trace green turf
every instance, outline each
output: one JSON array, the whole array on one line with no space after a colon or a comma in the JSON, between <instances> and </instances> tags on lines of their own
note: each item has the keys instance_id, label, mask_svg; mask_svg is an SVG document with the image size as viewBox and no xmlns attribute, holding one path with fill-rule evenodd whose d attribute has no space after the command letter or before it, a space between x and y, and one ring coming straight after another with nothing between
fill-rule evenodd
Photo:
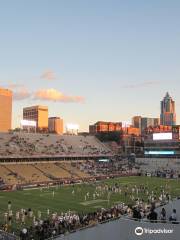
<instances>
[{"instance_id":1,"label":"green turf","mask_svg":"<svg viewBox=\"0 0 180 240\"><path fill-rule=\"evenodd\" d=\"M57 212L65 212L69 210L79 212L79 213L86 212L92 212L101 207L108 208L114 205L119 202L129 203L133 204L129 194L125 198L124 192L120 193L111 193L109 204L107 198L107 193L101 196L94 201L93 198L93 194L95 191L95 186L99 184L105 183L109 185L113 185L116 183L121 185L123 190L127 184L130 187L135 185L137 186L141 185L148 186L149 191L153 191L152 190L158 194L160 191L160 187L166 188L172 197L180 196L180 180L173 180L160 178L150 177L122 177L115 179L110 179L102 182L77 185L73 186L64 186L47 189L40 190L40 189L31 190L27 190L8 192L0 192L0 222L4 221L3 220L3 213L7 211L8 201L12 201L12 208L13 212L18 211L22 208L26 209L31 208L36 216L39 209L42 213L43 218L45 218L47 213L47 209L49 209L50 213ZM138 197L142 198L146 201L148 197L141 194L139 194ZM85 196L88 191L90 194L90 198L85 201ZM73 197L73 193L72 195L73 188L75 193ZM54 191L54 198L52 192Z\"/></svg>"}]
</instances>

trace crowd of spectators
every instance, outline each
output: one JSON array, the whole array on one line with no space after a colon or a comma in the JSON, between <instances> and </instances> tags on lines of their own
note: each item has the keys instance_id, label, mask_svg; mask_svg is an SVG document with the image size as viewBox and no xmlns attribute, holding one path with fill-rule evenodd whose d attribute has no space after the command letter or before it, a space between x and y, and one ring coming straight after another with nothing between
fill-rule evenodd
<instances>
[{"instance_id":1,"label":"crowd of spectators","mask_svg":"<svg viewBox=\"0 0 180 240\"><path fill-rule=\"evenodd\" d=\"M159 215L158 214L154 205L151 205L151 207L148 211L148 209L144 209L135 207L132 212L132 218L135 220L139 220L143 219L146 220L146 219L153 223L160 222L162 223L171 222L175 224L179 224L178 217L177 219L176 209L173 209L171 215L168 217L166 213L166 211L164 207L163 206Z\"/></svg>"},{"instance_id":2,"label":"crowd of spectators","mask_svg":"<svg viewBox=\"0 0 180 240\"><path fill-rule=\"evenodd\" d=\"M138 172L139 171L135 168L136 167L128 164L124 164L123 165L121 161L111 160L107 159L107 162L102 159L102 161L96 160L98 161L84 161L79 164L79 167L81 171L85 171L86 172L92 176L101 176L105 175L107 176L123 174L129 174L129 173L133 174L137 174Z\"/></svg>"},{"instance_id":3,"label":"crowd of spectators","mask_svg":"<svg viewBox=\"0 0 180 240\"><path fill-rule=\"evenodd\" d=\"M139 171L143 174L150 174L153 176L171 178L179 178L180 176L180 164L179 159L166 159L156 158L148 159L150 158L144 159L136 159L136 162L139 166Z\"/></svg>"},{"instance_id":4,"label":"crowd of spectators","mask_svg":"<svg viewBox=\"0 0 180 240\"><path fill-rule=\"evenodd\" d=\"M45 220L35 220L32 226L28 228L22 228L20 232L20 240L30 240L34 239L42 240L57 236L58 235L63 235L68 232L73 232L80 229L87 227L93 226L99 223L103 223L109 221L120 218L122 216L127 215L135 220L143 220L147 219L152 222L160 222L164 223L166 222L179 223L177 217L176 213L176 209L173 209L172 214L167 218L165 208L162 208L160 215L158 216L154 205L150 205L146 208L141 208L143 207L139 205L134 207L128 206L122 203L115 206L109 209L102 209L98 211L92 213L86 214L78 214L71 212L66 213L58 215L57 213L51 214L53 215Z\"/></svg>"},{"instance_id":5,"label":"crowd of spectators","mask_svg":"<svg viewBox=\"0 0 180 240\"><path fill-rule=\"evenodd\" d=\"M123 205L125 204L121 204L116 206L109 209L102 209L98 211L92 213L82 214L78 214L71 212L66 213L58 215L57 213L51 214L53 215L45 220L35 220L32 226L28 228L23 228L20 232L20 239L24 240L37 239L42 240L59 235L63 235L67 232L72 232L77 230L78 229L90 226L94 226L98 223L102 223L106 221L118 218L123 215L127 213L128 206Z\"/></svg>"}]
</instances>

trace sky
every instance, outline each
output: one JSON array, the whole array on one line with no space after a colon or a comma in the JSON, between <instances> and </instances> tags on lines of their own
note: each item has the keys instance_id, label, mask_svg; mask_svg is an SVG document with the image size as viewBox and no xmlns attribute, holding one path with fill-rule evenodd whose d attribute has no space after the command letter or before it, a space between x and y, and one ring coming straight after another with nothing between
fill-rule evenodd
<instances>
[{"instance_id":1,"label":"sky","mask_svg":"<svg viewBox=\"0 0 180 240\"><path fill-rule=\"evenodd\" d=\"M139 0L54 0L33 0L29 1L19 0L1 1L0 8L0 86L12 89L14 94L13 101L13 127L19 127L23 107L35 105L46 105L49 109L49 116L58 116L63 118L65 123L76 123L80 125L80 131L87 131L89 125L99 120L110 121L130 121L134 115L140 115L148 117L159 117L160 111L160 102L168 90L176 103L177 123L180 123L180 26L180 0L153 0L149 1Z\"/></svg>"}]
</instances>

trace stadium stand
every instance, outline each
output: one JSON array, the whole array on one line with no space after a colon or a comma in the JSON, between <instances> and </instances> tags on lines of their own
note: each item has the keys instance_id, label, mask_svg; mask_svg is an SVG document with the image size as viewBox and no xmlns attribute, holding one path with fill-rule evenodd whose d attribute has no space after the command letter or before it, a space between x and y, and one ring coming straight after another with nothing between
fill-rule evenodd
<instances>
[{"instance_id":1,"label":"stadium stand","mask_svg":"<svg viewBox=\"0 0 180 240\"><path fill-rule=\"evenodd\" d=\"M25 184L36 183L45 183L49 182L53 180L64 179L72 179L89 177L91 176L81 171L77 168L71 165L72 164L68 162L60 163L55 163L51 162L49 163L28 163L4 164L0 164L0 175L3 182L9 185Z\"/></svg>"},{"instance_id":2,"label":"stadium stand","mask_svg":"<svg viewBox=\"0 0 180 240\"><path fill-rule=\"evenodd\" d=\"M137 169L136 169L133 167L128 165L128 162L123 162L114 160L114 161L105 162L102 160L103 161L98 161L86 160L88 161L83 161L79 166L80 169L85 172L92 176L108 176L122 174L127 174L130 172L136 174L137 174Z\"/></svg>"},{"instance_id":3,"label":"stadium stand","mask_svg":"<svg viewBox=\"0 0 180 240\"><path fill-rule=\"evenodd\" d=\"M163 174L167 174L171 175L178 176L180 175L180 159L175 159L169 158L171 159L165 158L137 158L135 163L139 165L140 172L144 173L142 174L151 173L152 175Z\"/></svg>"},{"instance_id":4,"label":"stadium stand","mask_svg":"<svg viewBox=\"0 0 180 240\"><path fill-rule=\"evenodd\" d=\"M107 156L112 154L111 150L99 141L93 136L76 136L62 135L64 136L49 134L43 134L21 133L0 133L0 153L1 157L5 157L9 156L14 157L42 156L49 156L76 155L74 156L87 155L99 156L103 155Z\"/></svg>"},{"instance_id":5,"label":"stadium stand","mask_svg":"<svg viewBox=\"0 0 180 240\"><path fill-rule=\"evenodd\" d=\"M80 159L87 159L91 158L95 159L100 158L110 158L114 153L106 146L93 136L79 136L47 134L23 133L24 132L16 133L8 132L10 133L0 133L0 171L1 181L7 185L25 185L51 182L57 180L67 180L65 179L73 180L88 178L92 176L81 167L82 164ZM77 163L72 163L73 158Z\"/></svg>"},{"instance_id":6,"label":"stadium stand","mask_svg":"<svg viewBox=\"0 0 180 240\"><path fill-rule=\"evenodd\" d=\"M5 183L10 185L19 184L21 183L21 179L19 179L17 175L9 170L5 165L0 165L0 174L1 178L3 181Z\"/></svg>"},{"instance_id":7,"label":"stadium stand","mask_svg":"<svg viewBox=\"0 0 180 240\"><path fill-rule=\"evenodd\" d=\"M43 183L49 183L54 181L67 180L71 181L72 180L78 180L91 179L95 177L101 177L118 176L130 174L131 175L137 175L138 171L127 164L123 164L123 168L121 162L117 163L115 160L115 162L111 161L107 163L103 163L93 160L83 160L79 161L78 160L74 161L54 161L24 162L8 163L4 162L0 164L0 171L1 181L8 185L23 185Z\"/></svg>"},{"instance_id":8,"label":"stadium stand","mask_svg":"<svg viewBox=\"0 0 180 240\"><path fill-rule=\"evenodd\" d=\"M8 169L9 169L16 174L20 179L21 177L21 183L25 183L42 182L48 182L50 179L45 175L40 170L35 167L35 165L31 164L8 164Z\"/></svg>"},{"instance_id":9,"label":"stadium stand","mask_svg":"<svg viewBox=\"0 0 180 240\"><path fill-rule=\"evenodd\" d=\"M69 172L58 166L54 163L36 163L35 166L39 169L41 169L41 171L52 179L69 178L71 178L71 176Z\"/></svg>"},{"instance_id":10,"label":"stadium stand","mask_svg":"<svg viewBox=\"0 0 180 240\"><path fill-rule=\"evenodd\" d=\"M74 163L65 162L67 163L57 163L58 166L64 169L70 173L70 175L75 177L76 178L86 178L90 177L90 175L86 173L83 171L82 171L76 167L76 163L72 164ZM80 162L79 165L80 163L80 165L84 163Z\"/></svg>"}]
</instances>

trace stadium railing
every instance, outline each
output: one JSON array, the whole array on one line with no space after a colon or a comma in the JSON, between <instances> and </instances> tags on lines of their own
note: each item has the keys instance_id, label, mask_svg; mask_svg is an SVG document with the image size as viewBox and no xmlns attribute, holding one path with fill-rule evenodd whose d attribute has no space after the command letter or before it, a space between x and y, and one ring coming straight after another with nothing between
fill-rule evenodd
<instances>
[{"instance_id":1,"label":"stadium railing","mask_svg":"<svg viewBox=\"0 0 180 240\"><path fill-rule=\"evenodd\" d=\"M131 221L135 221L147 223L155 223L170 224L180 224L180 221L169 221L168 219L164 220L150 220L145 218L143 219L138 219L127 216L123 217L125 216L121 217L121 219L125 220L129 221L127 220Z\"/></svg>"}]
</instances>

